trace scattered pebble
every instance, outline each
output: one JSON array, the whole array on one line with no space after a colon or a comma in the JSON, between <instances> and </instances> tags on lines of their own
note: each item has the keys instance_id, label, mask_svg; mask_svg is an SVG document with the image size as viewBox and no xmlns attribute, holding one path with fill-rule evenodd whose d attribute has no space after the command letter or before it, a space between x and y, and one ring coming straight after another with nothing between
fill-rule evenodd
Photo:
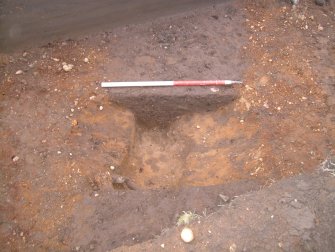
<instances>
[{"instance_id":1,"label":"scattered pebble","mask_svg":"<svg viewBox=\"0 0 335 252\"><path fill-rule=\"evenodd\" d=\"M237 248L237 247L235 243L234 243L230 246L229 251L231 252L235 252Z\"/></svg>"},{"instance_id":2,"label":"scattered pebble","mask_svg":"<svg viewBox=\"0 0 335 252\"><path fill-rule=\"evenodd\" d=\"M228 196L221 194L219 194L220 200L221 198L224 203L225 203L229 202L230 198Z\"/></svg>"},{"instance_id":3,"label":"scattered pebble","mask_svg":"<svg viewBox=\"0 0 335 252\"><path fill-rule=\"evenodd\" d=\"M115 166L111 165L110 168L111 170L115 170Z\"/></svg>"},{"instance_id":4,"label":"scattered pebble","mask_svg":"<svg viewBox=\"0 0 335 252\"><path fill-rule=\"evenodd\" d=\"M28 53L26 52L24 52L22 56L25 57L26 57Z\"/></svg>"},{"instance_id":5,"label":"scattered pebble","mask_svg":"<svg viewBox=\"0 0 335 252\"><path fill-rule=\"evenodd\" d=\"M14 74L19 75L23 74L23 71L21 70L17 70L19 71L15 71L17 72Z\"/></svg>"},{"instance_id":6,"label":"scattered pebble","mask_svg":"<svg viewBox=\"0 0 335 252\"><path fill-rule=\"evenodd\" d=\"M84 62L87 63L89 62L89 59L88 58L84 58Z\"/></svg>"},{"instance_id":7,"label":"scattered pebble","mask_svg":"<svg viewBox=\"0 0 335 252\"><path fill-rule=\"evenodd\" d=\"M198 129L200 129L200 126L198 125L195 127Z\"/></svg>"},{"instance_id":8,"label":"scattered pebble","mask_svg":"<svg viewBox=\"0 0 335 252\"><path fill-rule=\"evenodd\" d=\"M92 96L90 96L89 99L91 100L95 100L96 96L94 95Z\"/></svg>"},{"instance_id":9,"label":"scattered pebble","mask_svg":"<svg viewBox=\"0 0 335 252\"><path fill-rule=\"evenodd\" d=\"M78 121L75 119L71 121L73 122L71 123L73 127L77 126L78 125Z\"/></svg>"},{"instance_id":10,"label":"scattered pebble","mask_svg":"<svg viewBox=\"0 0 335 252\"><path fill-rule=\"evenodd\" d=\"M100 106L99 109L101 112L103 110L103 106Z\"/></svg>"},{"instance_id":11,"label":"scattered pebble","mask_svg":"<svg viewBox=\"0 0 335 252\"><path fill-rule=\"evenodd\" d=\"M324 29L322 25L321 27L320 23L318 26L318 30L321 31Z\"/></svg>"},{"instance_id":12,"label":"scattered pebble","mask_svg":"<svg viewBox=\"0 0 335 252\"><path fill-rule=\"evenodd\" d=\"M52 60L56 61L54 62L58 62L61 61L57 58L52 58Z\"/></svg>"},{"instance_id":13,"label":"scattered pebble","mask_svg":"<svg viewBox=\"0 0 335 252\"><path fill-rule=\"evenodd\" d=\"M19 158L18 156L14 156L13 158L12 156L12 161L15 162L16 162L20 159Z\"/></svg>"},{"instance_id":14,"label":"scattered pebble","mask_svg":"<svg viewBox=\"0 0 335 252\"><path fill-rule=\"evenodd\" d=\"M164 248L165 246L165 244L161 244L161 247Z\"/></svg>"},{"instance_id":15,"label":"scattered pebble","mask_svg":"<svg viewBox=\"0 0 335 252\"><path fill-rule=\"evenodd\" d=\"M57 151L57 154L61 154L62 152L61 151Z\"/></svg>"},{"instance_id":16,"label":"scattered pebble","mask_svg":"<svg viewBox=\"0 0 335 252\"><path fill-rule=\"evenodd\" d=\"M100 195L97 193L95 193L94 196L97 197Z\"/></svg>"},{"instance_id":17,"label":"scattered pebble","mask_svg":"<svg viewBox=\"0 0 335 252\"><path fill-rule=\"evenodd\" d=\"M214 87L210 89L211 91L215 93L221 91L217 88L214 88Z\"/></svg>"},{"instance_id":18,"label":"scattered pebble","mask_svg":"<svg viewBox=\"0 0 335 252\"><path fill-rule=\"evenodd\" d=\"M185 243L189 243L193 241L194 237L193 231L189 228L185 227L185 229L184 227L181 233L181 238Z\"/></svg>"},{"instance_id":19,"label":"scattered pebble","mask_svg":"<svg viewBox=\"0 0 335 252\"><path fill-rule=\"evenodd\" d=\"M72 70L74 66L75 65L69 64L68 64L64 62L63 65L63 70L66 72L68 72Z\"/></svg>"}]
</instances>

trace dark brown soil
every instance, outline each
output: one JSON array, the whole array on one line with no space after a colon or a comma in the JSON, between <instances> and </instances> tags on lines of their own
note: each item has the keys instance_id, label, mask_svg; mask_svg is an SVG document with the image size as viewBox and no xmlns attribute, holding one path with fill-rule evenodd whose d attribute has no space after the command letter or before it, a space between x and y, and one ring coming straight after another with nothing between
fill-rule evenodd
<instances>
[{"instance_id":1,"label":"dark brown soil","mask_svg":"<svg viewBox=\"0 0 335 252\"><path fill-rule=\"evenodd\" d=\"M137 120L138 125L147 128L152 128L156 127L162 129L170 128L171 124L182 116L198 113L203 113L215 111L224 106L232 102L238 98L238 92L234 89L228 87L222 88L213 87L212 90L204 87L190 87L166 88L162 87L160 88L139 88L127 89L123 88L117 89L113 89L109 94L112 100L119 105L128 109L132 112Z\"/></svg>"},{"instance_id":2,"label":"dark brown soil","mask_svg":"<svg viewBox=\"0 0 335 252\"><path fill-rule=\"evenodd\" d=\"M335 154L335 93L334 8L329 4L323 7L316 6L313 1L301 0L295 8L287 1L228 1L162 18L146 23L124 26L101 33L90 33L85 37L53 42L14 53L1 53L0 118L0 181L1 185L0 251L106 251L114 249L158 251L163 243L166 250L197 251L209 250L250 251L330 251L334 244L334 177L316 173L322 162ZM109 89L100 88L100 81L123 80L173 80L178 79L242 79L245 84L227 88ZM215 213L198 224L190 224L196 235L194 243L186 245L181 243L178 230L174 227L178 217L184 211L191 211L203 216ZM233 203L221 208L220 193L230 196ZM71 71L64 72L62 62L75 65ZM293 175L297 177L277 182Z\"/></svg>"}]
</instances>

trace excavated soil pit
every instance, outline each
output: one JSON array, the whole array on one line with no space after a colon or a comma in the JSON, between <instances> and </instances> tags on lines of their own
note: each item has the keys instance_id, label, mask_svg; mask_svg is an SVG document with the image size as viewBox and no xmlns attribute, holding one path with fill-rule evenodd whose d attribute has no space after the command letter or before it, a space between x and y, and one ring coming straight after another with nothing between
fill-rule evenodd
<instances>
[{"instance_id":1,"label":"excavated soil pit","mask_svg":"<svg viewBox=\"0 0 335 252\"><path fill-rule=\"evenodd\" d=\"M331 88L334 71L330 66L334 60L333 53L334 35L331 24L334 12L326 12L311 1L305 1L295 9L285 1L249 1L212 1L210 6L140 24L126 26L83 38L49 43L45 46L18 53L0 55L1 80L0 91L0 159L1 175L0 251L107 251L120 247L121 251L128 251L126 246L141 243L144 251L159 251L164 243L168 252L175 246L184 246L184 251L212 251L229 250L235 244L239 250L252 248L252 243L236 240L241 226L248 230L244 235L252 240L255 230L270 237L266 242L254 242L256 251L270 251L286 240L271 239L288 232L287 223L300 219L295 225L299 227L292 236L293 243L311 237L320 218L304 208L304 197L287 195L298 184L312 196L306 184L292 180L288 190L285 183L276 189L276 197L269 201L267 195L274 195L271 191L254 198L254 192L249 195L246 203L241 195L273 184L284 177L314 171L334 149L334 114L333 99L328 99L323 91L323 76L319 76L315 69L325 76L325 82ZM188 80L224 79L243 80L244 85L234 87L122 89L104 89L99 86L102 81L165 80ZM192 244L183 244L177 229L173 228L183 211L191 211L201 215L202 231L195 228L196 238ZM74 65L72 71L64 71L62 62ZM159 236L154 247L143 242ZM235 196L240 196L240 208L234 208ZM175 235L170 241L165 235L168 229ZM225 203L221 195L231 198ZM8 19L11 12L6 12L3 17ZM227 225L219 220L230 219ZM271 240L275 247L266 247ZM320 208L319 213L330 212ZM283 196L285 203L278 203ZM285 216L291 216L286 223Z\"/></svg>"},{"instance_id":2,"label":"excavated soil pit","mask_svg":"<svg viewBox=\"0 0 335 252\"><path fill-rule=\"evenodd\" d=\"M133 136L128 153L123 160L118 169L121 174L135 181L135 184L145 188L172 187L188 185L207 185L218 184L240 173L237 167L230 167L234 157L225 157L224 148L231 148L240 144L239 138L242 138L243 131L239 136L231 132L234 123L238 123L228 105L238 98L238 92L236 88L225 87L221 88L211 87L176 87L172 88L119 89L109 90L111 100L131 111L135 118L135 124ZM219 136L213 135L213 130L224 127L229 127ZM222 162L226 165L224 169L212 164ZM219 138L224 135L224 139Z\"/></svg>"}]
</instances>

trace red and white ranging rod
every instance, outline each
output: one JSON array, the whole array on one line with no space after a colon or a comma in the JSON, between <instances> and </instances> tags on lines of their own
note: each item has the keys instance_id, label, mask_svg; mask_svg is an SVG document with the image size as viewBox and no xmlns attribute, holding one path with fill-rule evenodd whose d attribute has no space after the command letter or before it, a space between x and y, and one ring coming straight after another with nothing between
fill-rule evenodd
<instances>
[{"instance_id":1,"label":"red and white ranging rod","mask_svg":"<svg viewBox=\"0 0 335 252\"><path fill-rule=\"evenodd\" d=\"M101 87L109 88L120 87L156 87L175 86L220 86L238 84L242 84L242 81L224 80L203 80L205 81L197 80L194 80L190 81L146 81L124 82L103 82L101 83Z\"/></svg>"}]
</instances>

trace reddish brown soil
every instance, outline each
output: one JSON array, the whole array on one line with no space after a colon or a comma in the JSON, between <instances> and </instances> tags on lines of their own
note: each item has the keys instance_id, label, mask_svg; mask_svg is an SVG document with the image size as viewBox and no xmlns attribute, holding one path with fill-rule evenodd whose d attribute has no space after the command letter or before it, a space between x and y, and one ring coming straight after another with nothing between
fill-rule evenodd
<instances>
[{"instance_id":1,"label":"reddish brown soil","mask_svg":"<svg viewBox=\"0 0 335 252\"><path fill-rule=\"evenodd\" d=\"M2 251L85 250L105 251L124 245L130 245L151 239L176 223L177 216L183 211L218 211L219 192L234 196L271 185L282 178L314 171L326 158L334 153L335 136L334 89L335 74L334 25L334 10L330 5L319 7L306 0L294 8L288 3L277 1L236 1L160 19L154 22L128 26L76 40L53 42L41 47L31 48L25 53L1 54L1 97L0 110L1 224L0 247ZM101 80L123 80L218 79L243 79L244 85L212 92L211 88L127 90L104 90L98 86ZM136 190L132 191L126 186L113 183L118 175L127 177ZM212 252L229 242L216 236ZM69 73L62 70L62 61L75 66ZM285 225L281 221L278 228L285 230ZM194 251L205 249L195 244ZM230 213L219 212L224 216Z\"/></svg>"}]
</instances>

